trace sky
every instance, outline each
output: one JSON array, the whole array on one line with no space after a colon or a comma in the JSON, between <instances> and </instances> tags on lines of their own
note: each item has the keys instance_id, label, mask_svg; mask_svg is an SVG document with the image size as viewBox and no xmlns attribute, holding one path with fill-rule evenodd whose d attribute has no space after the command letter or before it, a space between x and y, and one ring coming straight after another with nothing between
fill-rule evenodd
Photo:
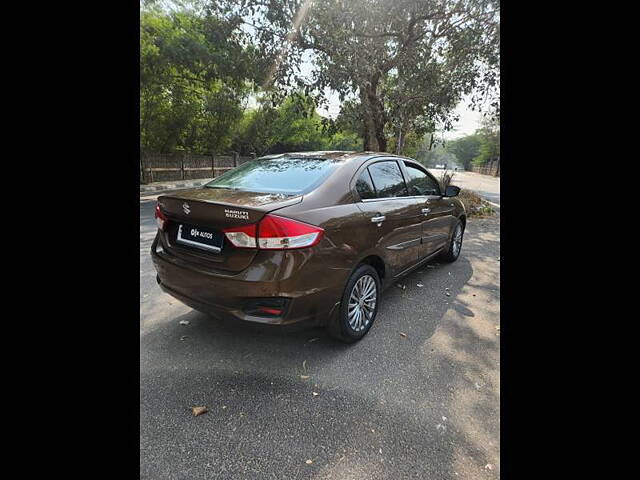
<instances>
[{"instance_id":1,"label":"sky","mask_svg":"<svg viewBox=\"0 0 640 480\"><path fill-rule=\"evenodd\" d=\"M460 117L459 121L454 124L454 129L443 134L444 138L448 140L472 134L477 129L480 127L480 121L482 117L481 113L477 111L473 111L467 106L469 101L460 102L454 112Z\"/></svg>"}]
</instances>

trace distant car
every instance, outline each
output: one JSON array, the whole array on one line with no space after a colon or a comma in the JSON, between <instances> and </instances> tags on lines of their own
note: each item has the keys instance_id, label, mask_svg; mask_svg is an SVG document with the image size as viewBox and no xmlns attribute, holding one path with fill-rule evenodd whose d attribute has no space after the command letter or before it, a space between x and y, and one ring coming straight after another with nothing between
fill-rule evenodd
<instances>
[{"instance_id":1,"label":"distant car","mask_svg":"<svg viewBox=\"0 0 640 480\"><path fill-rule=\"evenodd\" d=\"M362 338L372 326L379 308L382 289L436 256L448 262L455 261L460 254L466 221L465 208L457 197L460 188L449 185L443 193L439 183L422 165L410 159L383 153L325 152L307 152L268 156L247 162L215 179L203 187L160 196L156 208L158 231L151 250L159 285L163 290L191 307L218 317L280 325L299 323L327 326L332 336L351 343Z\"/></svg>"},{"instance_id":2,"label":"distant car","mask_svg":"<svg viewBox=\"0 0 640 480\"><path fill-rule=\"evenodd\" d=\"M435 168L438 169L444 169L445 167L444 165L440 164L438 165L436 165Z\"/></svg>"}]
</instances>

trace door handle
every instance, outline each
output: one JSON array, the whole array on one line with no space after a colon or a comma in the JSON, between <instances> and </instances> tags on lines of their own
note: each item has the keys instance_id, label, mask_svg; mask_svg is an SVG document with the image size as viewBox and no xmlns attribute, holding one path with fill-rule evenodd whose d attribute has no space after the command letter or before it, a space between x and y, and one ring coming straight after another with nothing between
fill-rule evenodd
<instances>
[{"instance_id":1,"label":"door handle","mask_svg":"<svg viewBox=\"0 0 640 480\"><path fill-rule=\"evenodd\" d=\"M380 216L372 217L371 220L372 223L380 223L386 219L386 216L382 215Z\"/></svg>"},{"instance_id":2,"label":"door handle","mask_svg":"<svg viewBox=\"0 0 640 480\"><path fill-rule=\"evenodd\" d=\"M430 213L431 209L429 208L424 208L421 210L423 214L428 215Z\"/></svg>"}]
</instances>

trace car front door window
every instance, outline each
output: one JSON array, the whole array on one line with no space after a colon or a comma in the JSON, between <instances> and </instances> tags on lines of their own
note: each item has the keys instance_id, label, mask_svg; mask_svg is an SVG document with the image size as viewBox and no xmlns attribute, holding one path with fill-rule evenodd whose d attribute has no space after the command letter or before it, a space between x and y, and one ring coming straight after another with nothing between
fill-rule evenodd
<instances>
[{"instance_id":1,"label":"car front door window","mask_svg":"<svg viewBox=\"0 0 640 480\"><path fill-rule=\"evenodd\" d=\"M421 212L423 213L422 236L422 256L428 256L444 246L447 240L450 227L450 213L451 209L442 197L439 185L435 179L420 168L406 161L404 165L406 170L407 182L411 195L422 198L416 200L420 205Z\"/></svg>"},{"instance_id":2,"label":"car front door window","mask_svg":"<svg viewBox=\"0 0 640 480\"><path fill-rule=\"evenodd\" d=\"M405 163L406 170L408 178L407 179L407 184L410 195L421 196L439 196L441 193L436 181L420 169L410 164Z\"/></svg>"}]
</instances>

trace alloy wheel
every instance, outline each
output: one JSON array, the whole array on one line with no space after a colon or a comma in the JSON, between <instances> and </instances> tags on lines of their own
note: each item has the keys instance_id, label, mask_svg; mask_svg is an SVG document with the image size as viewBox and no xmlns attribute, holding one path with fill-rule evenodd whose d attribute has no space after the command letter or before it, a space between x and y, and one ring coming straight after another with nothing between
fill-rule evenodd
<instances>
[{"instance_id":1,"label":"alloy wheel","mask_svg":"<svg viewBox=\"0 0 640 480\"><path fill-rule=\"evenodd\" d=\"M461 225L459 224L458 224L454 232L452 250L453 256L456 257L458 256L461 248L462 242L462 238L463 234Z\"/></svg>"},{"instance_id":2,"label":"alloy wheel","mask_svg":"<svg viewBox=\"0 0 640 480\"><path fill-rule=\"evenodd\" d=\"M359 332L365 329L370 323L375 311L377 300L377 287L374 278L370 275L364 275L358 279L353 288L350 295L348 305L348 322L353 331Z\"/></svg>"}]
</instances>

